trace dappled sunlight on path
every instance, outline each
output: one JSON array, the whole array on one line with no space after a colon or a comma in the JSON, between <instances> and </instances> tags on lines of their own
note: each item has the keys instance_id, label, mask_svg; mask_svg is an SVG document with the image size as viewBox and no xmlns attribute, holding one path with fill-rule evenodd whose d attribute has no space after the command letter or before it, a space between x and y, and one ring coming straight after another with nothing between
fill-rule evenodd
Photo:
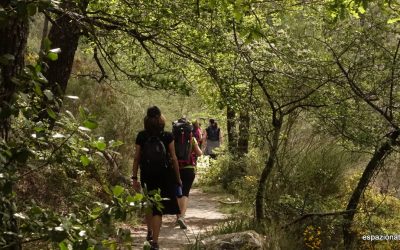
<instances>
[{"instance_id":1,"label":"dappled sunlight on path","mask_svg":"<svg viewBox=\"0 0 400 250\"><path fill-rule=\"evenodd\" d=\"M209 231L219 223L225 221L228 215L220 213L217 208L218 204L218 196L211 194L205 193L195 187L190 194L189 206L186 215L186 223L189 229L185 230L180 229L179 226L175 225L176 217L172 215L164 216L159 241L160 249L173 250L183 249L188 245L195 242L199 236ZM142 249L146 234L146 225L141 225L131 229L132 235L134 239L133 249Z\"/></svg>"}]
</instances>

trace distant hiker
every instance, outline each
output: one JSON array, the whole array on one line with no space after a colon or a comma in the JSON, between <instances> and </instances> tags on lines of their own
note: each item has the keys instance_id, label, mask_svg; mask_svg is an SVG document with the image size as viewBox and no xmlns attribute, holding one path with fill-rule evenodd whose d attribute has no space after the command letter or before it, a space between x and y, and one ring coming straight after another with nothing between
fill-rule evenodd
<instances>
[{"instance_id":1,"label":"distant hiker","mask_svg":"<svg viewBox=\"0 0 400 250\"><path fill-rule=\"evenodd\" d=\"M193 135L196 139L200 148L202 148L201 147L203 143L203 132L201 128L201 125L197 119L195 119L192 121L193 129Z\"/></svg>"},{"instance_id":2,"label":"distant hiker","mask_svg":"<svg viewBox=\"0 0 400 250\"><path fill-rule=\"evenodd\" d=\"M189 193L193 183L195 176L196 156L201 156L202 152L193 133L193 128L191 124L184 118L182 118L177 121L173 123L173 131L176 155L178 159L181 179L182 181L182 191L177 193L179 208L180 206L180 213L177 214L177 222L181 229L188 229L184 220L186 211L187 210Z\"/></svg>"},{"instance_id":3,"label":"distant hiker","mask_svg":"<svg viewBox=\"0 0 400 250\"><path fill-rule=\"evenodd\" d=\"M220 146L222 142L222 135L217 123L214 119L210 119L209 121L209 125L205 131L205 143L204 147L205 147L204 153L205 155L209 155L213 158L217 157L216 156L215 152L213 152L214 149L220 147Z\"/></svg>"},{"instance_id":4,"label":"distant hiker","mask_svg":"<svg viewBox=\"0 0 400 250\"><path fill-rule=\"evenodd\" d=\"M176 197L176 186L182 186L182 182L180 178L178 161L175 152L173 137L171 133L164 131L165 123L165 118L158 107L154 106L148 108L146 117L144 119L144 130L138 133L136 140L136 147L133 166L132 177L132 183L135 190L140 191L141 187L145 188L149 191L160 189L161 197L168 199L162 201L163 208L159 210L154 206L150 212L146 214L146 220L148 231L146 239L151 243L151 249L159 249L158 240L163 214L177 214L180 212ZM138 166L140 166L140 183L138 180Z\"/></svg>"}]
</instances>

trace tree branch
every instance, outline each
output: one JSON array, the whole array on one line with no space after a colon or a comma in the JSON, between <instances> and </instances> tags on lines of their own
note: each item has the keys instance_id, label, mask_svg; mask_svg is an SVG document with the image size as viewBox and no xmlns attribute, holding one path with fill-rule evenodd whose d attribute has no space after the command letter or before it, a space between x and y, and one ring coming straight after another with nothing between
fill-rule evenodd
<instances>
[{"instance_id":1,"label":"tree branch","mask_svg":"<svg viewBox=\"0 0 400 250\"><path fill-rule=\"evenodd\" d=\"M399 39L397 44L395 53L393 57L391 73L390 94L389 92L389 116L392 120L393 118L393 106L394 96L393 96L395 80L395 68L397 60L398 53L400 48L400 39Z\"/></svg>"},{"instance_id":2,"label":"tree branch","mask_svg":"<svg viewBox=\"0 0 400 250\"><path fill-rule=\"evenodd\" d=\"M98 57L97 48L96 46L94 49L94 53L93 57L95 61L101 72L101 77L100 75L99 79L96 79L100 84L104 78L107 78L107 75L104 68L101 63Z\"/></svg>"},{"instance_id":3,"label":"tree branch","mask_svg":"<svg viewBox=\"0 0 400 250\"><path fill-rule=\"evenodd\" d=\"M354 212L355 210L353 209L351 210L337 211L321 213L311 213L305 214L289 223L281 227L281 229L283 229L287 228L292 225L304 220L311 217L320 217L335 216L342 215Z\"/></svg>"},{"instance_id":4,"label":"tree branch","mask_svg":"<svg viewBox=\"0 0 400 250\"><path fill-rule=\"evenodd\" d=\"M398 127L393 121L386 113L385 111L384 111L372 102L363 91L357 84L350 76L348 72L344 67L344 66L340 60L340 58L332 48L331 47L331 51L335 59L335 62L344 76L353 92L371 107L380 114L383 118L387 120L388 122L393 128L398 129Z\"/></svg>"}]
</instances>

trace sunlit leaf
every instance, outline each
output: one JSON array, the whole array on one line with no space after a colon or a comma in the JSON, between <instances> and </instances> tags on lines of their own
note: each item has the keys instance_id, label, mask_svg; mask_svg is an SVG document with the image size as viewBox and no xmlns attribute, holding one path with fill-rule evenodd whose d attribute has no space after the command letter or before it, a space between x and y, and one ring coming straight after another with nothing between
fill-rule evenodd
<instances>
[{"instance_id":1,"label":"sunlit leaf","mask_svg":"<svg viewBox=\"0 0 400 250\"><path fill-rule=\"evenodd\" d=\"M47 36L43 41L44 50L47 51L49 50L51 46L51 42Z\"/></svg>"},{"instance_id":2,"label":"sunlit leaf","mask_svg":"<svg viewBox=\"0 0 400 250\"><path fill-rule=\"evenodd\" d=\"M68 243L65 243L64 241L59 243L60 250L69 250L67 244Z\"/></svg>"},{"instance_id":3,"label":"sunlit leaf","mask_svg":"<svg viewBox=\"0 0 400 250\"><path fill-rule=\"evenodd\" d=\"M94 153L98 155L103 158L104 158L104 154L101 152L98 151Z\"/></svg>"},{"instance_id":4,"label":"sunlit leaf","mask_svg":"<svg viewBox=\"0 0 400 250\"><path fill-rule=\"evenodd\" d=\"M21 219L27 219L27 216L22 213L16 213L15 212L14 217Z\"/></svg>"},{"instance_id":5,"label":"sunlit leaf","mask_svg":"<svg viewBox=\"0 0 400 250\"><path fill-rule=\"evenodd\" d=\"M105 150L107 146L105 142L101 141L96 141L95 140L94 145L97 149L101 151Z\"/></svg>"},{"instance_id":6,"label":"sunlit leaf","mask_svg":"<svg viewBox=\"0 0 400 250\"><path fill-rule=\"evenodd\" d=\"M53 93L49 90L45 90L44 92L43 90L44 95L46 96L49 101L50 99L50 101L54 99L54 97Z\"/></svg>"},{"instance_id":7,"label":"sunlit leaf","mask_svg":"<svg viewBox=\"0 0 400 250\"><path fill-rule=\"evenodd\" d=\"M88 114L88 111L84 109L81 105L79 108L80 117L83 119L86 119Z\"/></svg>"},{"instance_id":8,"label":"sunlit leaf","mask_svg":"<svg viewBox=\"0 0 400 250\"><path fill-rule=\"evenodd\" d=\"M66 137L62 134L58 133L55 134L51 137L56 138L62 138Z\"/></svg>"},{"instance_id":9,"label":"sunlit leaf","mask_svg":"<svg viewBox=\"0 0 400 250\"><path fill-rule=\"evenodd\" d=\"M94 129L98 127L98 125L96 121L90 120L85 120L83 123L84 127L91 129Z\"/></svg>"},{"instance_id":10,"label":"sunlit leaf","mask_svg":"<svg viewBox=\"0 0 400 250\"><path fill-rule=\"evenodd\" d=\"M49 52L58 54L61 53L61 49L59 48L55 48L50 50L49 51Z\"/></svg>"},{"instance_id":11,"label":"sunlit leaf","mask_svg":"<svg viewBox=\"0 0 400 250\"><path fill-rule=\"evenodd\" d=\"M91 160L86 155L82 155L81 157L80 155L80 162L81 162L83 166L88 166L90 164Z\"/></svg>"},{"instance_id":12,"label":"sunlit leaf","mask_svg":"<svg viewBox=\"0 0 400 250\"><path fill-rule=\"evenodd\" d=\"M118 197L124 192L124 188L122 186L116 185L118 186L114 186L112 189L112 193L113 191L114 196Z\"/></svg>"},{"instance_id":13,"label":"sunlit leaf","mask_svg":"<svg viewBox=\"0 0 400 250\"><path fill-rule=\"evenodd\" d=\"M83 230L79 232L79 236L82 237L86 237L87 236L86 231Z\"/></svg>"},{"instance_id":14,"label":"sunlit leaf","mask_svg":"<svg viewBox=\"0 0 400 250\"><path fill-rule=\"evenodd\" d=\"M41 72L42 70L42 69L41 65L37 64L36 66L35 64L35 71L37 72Z\"/></svg>"},{"instance_id":15,"label":"sunlit leaf","mask_svg":"<svg viewBox=\"0 0 400 250\"><path fill-rule=\"evenodd\" d=\"M43 96L43 94L40 83L36 82L34 84L34 89L35 93L39 96Z\"/></svg>"},{"instance_id":16,"label":"sunlit leaf","mask_svg":"<svg viewBox=\"0 0 400 250\"><path fill-rule=\"evenodd\" d=\"M56 61L58 58L58 54L57 53L49 52L47 55L48 58L52 61Z\"/></svg>"},{"instance_id":17,"label":"sunlit leaf","mask_svg":"<svg viewBox=\"0 0 400 250\"><path fill-rule=\"evenodd\" d=\"M80 98L77 96L66 95L65 97L70 99L77 100Z\"/></svg>"},{"instance_id":18,"label":"sunlit leaf","mask_svg":"<svg viewBox=\"0 0 400 250\"><path fill-rule=\"evenodd\" d=\"M69 115L67 116L70 116L74 121L75 119L75 118L71 111L67 110L64 112Z\"/></svg>"},{"instance_id":19,"label":"sunlit leaf","mask_svg":"<svg viewBox=\"0 0 400 250\"><path fill-rule=\"evenodd\" d=\"M120 146L124 144L122 141L117 140L117 141L112 140L110 141L109 142L109 147L116 147Z\"/></svg>"},{"instance_id":20,"label":"sunlit leaf","mask_svg":"<svg viewBox=\"0 0 400 250\"><path fill-rule=\"evenodd\" d=\"M56 120L57 116L55 112L50 108L47 108L46 110L48 115L53 119Z\"/></svg>"},{"instance_id":21,"label":"sunlit leaf","mask_svg":"<svg viewBox=\"0 0 400 250\"><path fill-rule=\"evenodd\" d=\"M79 126L78 129L84 131L91 131L91 129L81 126Z\"/></svg>"},{"instance_id":22,"label":"sunlit leaf","mask_svg":"<svg viewBox=\"0 0 400 250\"><path fill-rule=\"evenodd\" d=\"M397 22L400 21L400 17L396 18L390 19L386 22L389 24L392 24Z\"/></svg>"},{"instance_id":23,"label":"sunlit leaf","mask_svg":"<svg viewBox=\"0 0 400 250\"><path fill-rule=\"evenodd\" d=\"M81 150L87 152L91 151L87 148L85 147L84 147L82 147Z\"/></svg>"},{"instance_id":24,"label":"sunlit leaf","mask_svg":"<svg viewBox=\"0 0 400 250\"><path fill-rule=\"evenodd\" d=\"M140 201L144 198L143 194L139 193L137 193L133 196L131 196L127 197L127 201L130 202L136 202Z\"/></svg>"}]
</instances>

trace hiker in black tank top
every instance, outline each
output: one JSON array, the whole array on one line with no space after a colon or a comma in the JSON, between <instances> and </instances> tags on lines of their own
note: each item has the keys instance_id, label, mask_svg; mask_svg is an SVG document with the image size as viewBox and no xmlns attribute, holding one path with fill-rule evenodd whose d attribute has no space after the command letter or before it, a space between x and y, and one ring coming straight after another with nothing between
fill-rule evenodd
<instances>
[{"instance_id":1,"label":"hiker in black tank top","mask_svg":"<svg viewBox=\"0 0 400 250\"><path fill-rule=\"evenodd\" d=\"M221 131L214 119L210 119L209 122L209 127L207 127L205 134L205 143L204 147L205 147L204 151L204 155L210 155L210 157L215 158L216 156L214 149L220 147L222 138Z\"/></svg>"},{"instance_id":2,"label":"hiker in black tank top","mask_svg":"<svg viewBox=\"0 0 400 250\"><path fill-rule=\"evenodd\" d=\"M176 214L180 212L175 193L177 186L182 186L182 182L180 178L179 167L175 151L174 143L172 134L164 131L165 119L158 107L154 106L147 110L147 115L144 119L144 131L139 132L136 139L136 147L132 173L132 181L133 187L138 193L142 187L146 187L148 191L161 189L161 198L169 198L162 201L163 208L159 210L154 206L151 212L146 214L146 220L148 231L147 240L151 242L151 249L155 250L159 249L158 244L158 240L163 214ZM151 152L155 152L154 157L150 157L146 153ZM140 183L138 179L138 171L140 165Z\"/></svg>"}]
</instances>

